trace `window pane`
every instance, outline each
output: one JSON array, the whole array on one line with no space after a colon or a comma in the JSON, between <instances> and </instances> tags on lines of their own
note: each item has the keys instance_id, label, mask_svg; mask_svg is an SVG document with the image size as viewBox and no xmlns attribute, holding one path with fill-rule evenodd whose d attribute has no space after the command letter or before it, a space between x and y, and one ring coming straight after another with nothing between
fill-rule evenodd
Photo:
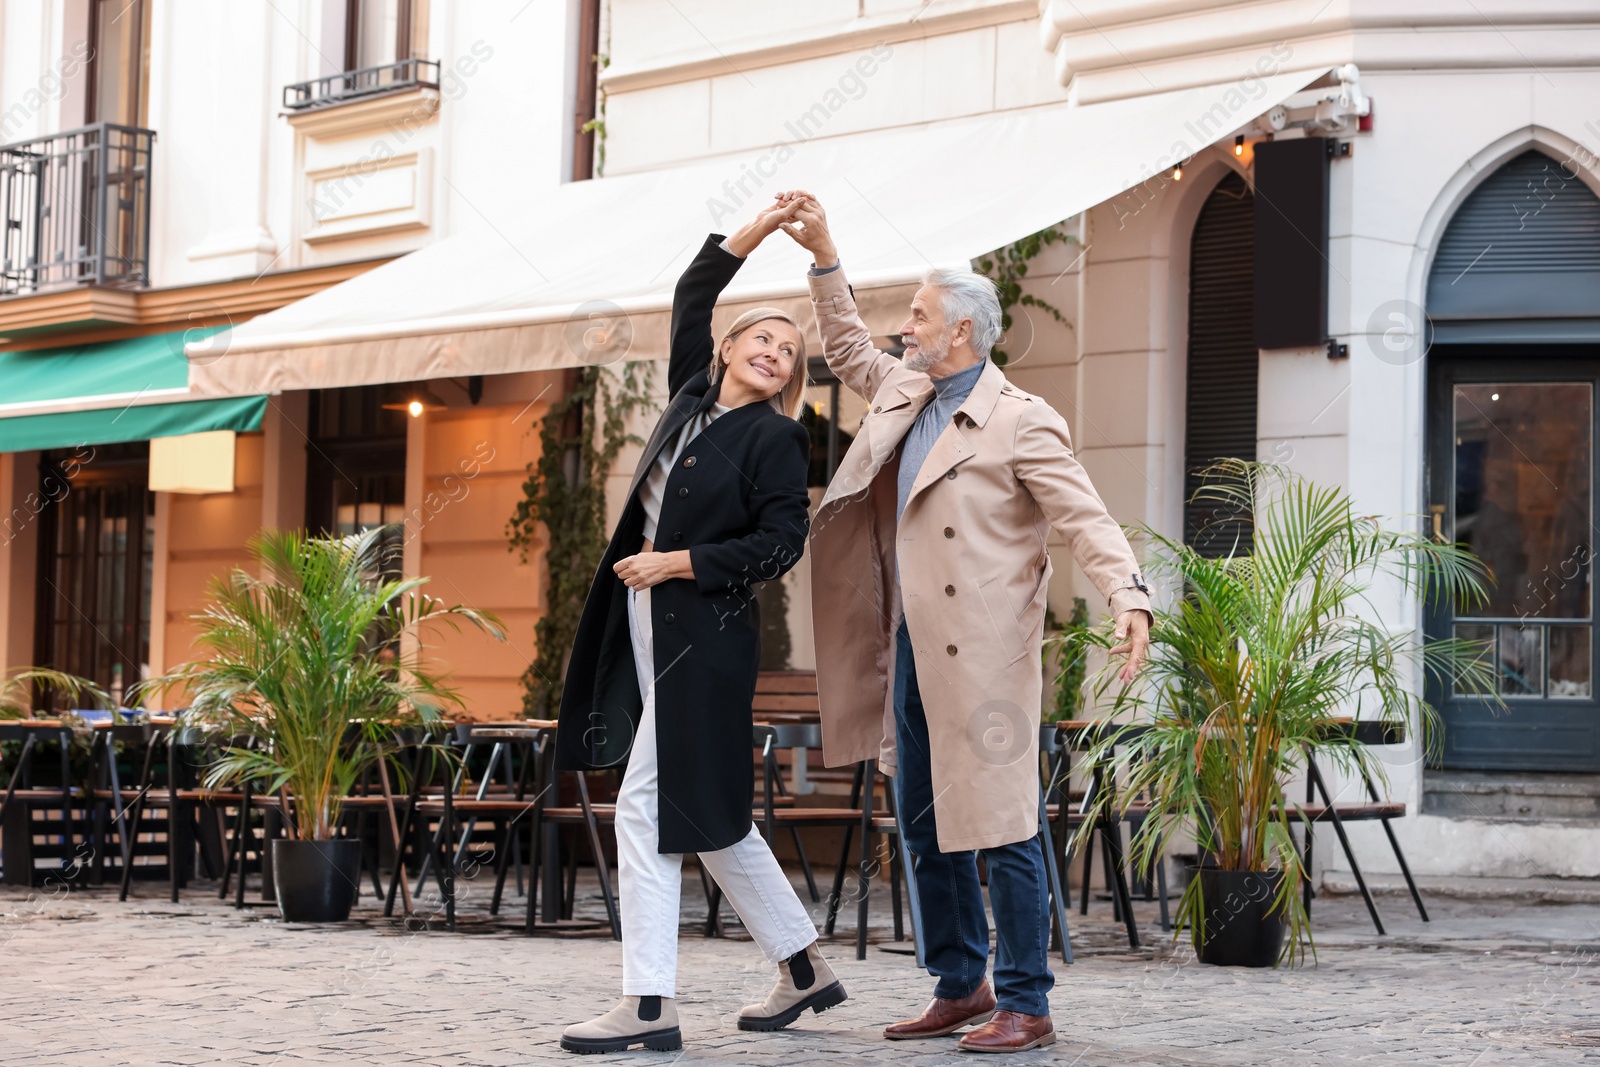
<instances>
[{"instance_id":1,"label":"window pane","mask_svg":"<svg viewBox=\"0 0 1600 1067\"><path fill-rule=\"evenodd\" d=\"M137 98L140 64L140 33L143 17L143 0L98 0L97 42L94 59L95 85L95 113L93 120L133 126L139 125L139 102Z\"/></svg>"},{"instance_id":2,"label":"window pane","mask_svg":"<svg viewBox=\"0 0 1600 1067\"><path fill-rule=\"evenodd\" d=\"M1591 694L1591 628L1587 626L1554 626L1549 628L1549 683L1547 695L1553 698L1588 698Z\"/></svg>"},{"instance_id":3,"label":"window pane","mask_svg":"<svg viewBox=\"0 0 1600 1067\"><path fill-rule=\"evenodd\" d=\"M808 487L822 487L828 485L837 466L850 446L866 409L866 404L854 393L833 382L807 386L806 405L799 419L810 433L812 445Z\"/></svg>"},{"instance_id":4,"label":"window pane","mask_svg":"<svg viewBox=\"0 0 1600 1067\"><path fill-rule=\"evenodd\" d=\"M393 63L402 57L396 53L400 30L402 10L406 5L404 0L359 0L357 57L357 69Z\"/></svg>"},{"instance_id":5,"label":"window pane","mask_svg":"<svg viewBox=\"0 0 1600 1067\"><path fill-rule=\"evenodd\" d=\"M1499 630L1499 663L1500 693L1504 696L1541 696L1544 672L1543 651L1544 628L1539 626L1500 625Z\"/></svg>"},{"instance_id":6,"label":"window pane","mask_svg":"<svg viewBox=\"0 0 1600 1067\"><path fill-rule=\"evenodd\" d=\"M1454 391L1455 463L1455 539L1465 543L1489 565L1496 580L1487 605L1474 608L1470 613L1501 617L1587 619L1590 613L1589 566L1591 551L1591 453L1592 395L1589 383L1458 384Z\"/></svg>"},{"instance_id":7,"label":"window pane","mask_svg":"<svg viewBox=\"0 0 1600 1067\"><path fill-rule=\"evenodd\" d=\"M1491 678L1495 652L1494 640L1496 627L1492 624L1478 623L1455 624L1453 635L1457 640L1482 642L1483 646L1481 654L1477 656L1477 662L1480 667L1489 668ZM1464 682L1456 684L1455 693L1465 695L1488 695L1485 691Z\"/></svg>"}]
</instances>

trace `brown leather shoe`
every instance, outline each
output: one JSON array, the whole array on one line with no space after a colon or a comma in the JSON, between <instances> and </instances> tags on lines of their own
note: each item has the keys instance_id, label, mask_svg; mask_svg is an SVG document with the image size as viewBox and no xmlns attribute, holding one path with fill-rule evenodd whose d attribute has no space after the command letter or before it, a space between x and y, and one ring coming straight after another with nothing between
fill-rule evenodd
<instances>
[{"instance_id":1,"label":"brown leather shoe","mask_svg":"<svg viewBox=\"0 0 1600 1067\"><path fill-rule=\"evenodd\" d=\"M1053 1044L1056 1040L1050 1015L1036 1016L1004 1010L995 1012L990 1021L963 1036L956 1047L962 1052L1005 1053L1024 1051Z\"/></svg>"},{"instance_id":2,"label":"brown leather shoe","mask_svg":"<svg viewBox=\"0 0 1600 1067\"><path fill-rule=\"evenodd\" d=\"M997 998L986 979L981 986L967 997L956 999L934 997L919 1018L895 1023L885 1028L884 1037L891 1040L920 1039L944 1036L964 1027L988 1022L994 1013Z\"/></svg>"}]
</instances>

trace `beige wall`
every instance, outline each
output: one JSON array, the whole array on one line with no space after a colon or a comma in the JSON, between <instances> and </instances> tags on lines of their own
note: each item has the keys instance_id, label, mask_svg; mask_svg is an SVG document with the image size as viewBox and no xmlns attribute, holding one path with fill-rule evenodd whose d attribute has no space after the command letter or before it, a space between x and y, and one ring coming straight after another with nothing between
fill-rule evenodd
<instances>
[{"instance_id":1,"label":"beige wall","mask_svg":"<svg viewBox=\"0 0 1600 1067\"><path fill-rule=\"evenodd\" d=\"M37 511L42 505L38 497L37 452L0 454L0 669L31 665L34 659L34 625L38 519Z\"/></svg>"},{"instance_id":2,"label":"beige wall","mask_svg":"<svg viewBox=\"0 0 1600 1067\"><path fill-rule=\"evenodd\" d=\"M408 492L407 558L416 560L416 572L431 579L425 591L446 601L492 611L504 622L508 640L499 643L470 627L458 633L442 626L424 636L424 654L449 670L450 681L462 691L465 718L481 721L520 718L522 703L520 677L535 656L534 629L544 610L545 595L542 540L526 565L506 546L505 525L521 497L526 468L539 457L539 426L551 402L560 395L560 373L531 373L491 379L481 405L428 413L409 441L420 442L421 459L417 493Z\"/></svg>"},{"instance_id":3,"label":"beige wall","mask_svg":"<svg viewBox=\"0 0 1600 1067\"><path fill-rule=\"evenodd\" d=\"M778 7L725 0L708 0L679 9L645 0L617 0L611 14L611 64L602 79L606 94L606 174L612 175L741 150L1058 102L1067 97L1054 75L1050 54L1040 46L1036 3L1011 0L967 2L892 0L862 5L850 0Z\"/></svg>"},{"instance_id":4,"label":"beige wall","mask_svg":"<svg viewBox=\"0 0 1600 1067\"><path fill-rule=\"evenodd\" d=\"M264 433L256 432L237 435L233 492L200 494L160 493L157 502L152 587L151 673L158 674L198 654L192 643L197 630L190 617L206 606L211 579L251 563L246 543L262 524ZM181 706L181 696L175 694L150 700L151 706Z\"/></svg>"}]
</instances>

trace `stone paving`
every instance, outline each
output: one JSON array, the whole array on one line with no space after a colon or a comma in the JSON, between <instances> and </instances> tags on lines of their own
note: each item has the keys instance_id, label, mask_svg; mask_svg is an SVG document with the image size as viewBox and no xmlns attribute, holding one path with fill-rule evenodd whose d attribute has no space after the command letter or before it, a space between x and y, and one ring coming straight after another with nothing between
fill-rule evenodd
<instances>
[{"instance_id":1,"label":"stone paving","mask_svg":"<svg viewBox=\"0 0 1600 1067\"><path fill-rule=\"evenodd\" d=\"M110 889L75 893L0 889L0 1066L310 1063L484 1065L574 1063L810 1065L971 1063L949 1040L887 1044L880 1027L922 1007L932 985L884 928L874 926L866 961L856 961L850 920L827 949L853 996L845 1005L777 1034L745 1034L733 1025L737 1007L764 994L773 973L732 923L727 940L700 937L705 905L697 881L685 883L679 1002L686 1043L683 1051L575 1058L556 1047L561 1027L611 1006L620 982L620 949L599 928L597 895L588 886L576 921L531 939L515 928L519 901L498 921L484 915L487 887L472 885L456 933L388 925L366 900L350 924L332 927L288 926L266 905L235 911L197 884L174 906L157 885L138 886L136 899L120 905ZM1377 1061L1474 1066L1600 1062L1600 905L1435 898L1432 924L1421 924L1404 896L1379 899L1390 936L1376 937L1359 899L1339 896L1317 904L1318 962L1294 971L1242 971L1201 966L1154 929L1154 905L1136 909L1155 945L1131 952L1103 902L1092 903L1089 918L1073 917L1078 963L1058 969L1052 1004L1059 1043L1020 1060L1081 1065L1339 1064ZM874 921L887 923L887 899L873 900Z\"/></svg>"}]
</instances>

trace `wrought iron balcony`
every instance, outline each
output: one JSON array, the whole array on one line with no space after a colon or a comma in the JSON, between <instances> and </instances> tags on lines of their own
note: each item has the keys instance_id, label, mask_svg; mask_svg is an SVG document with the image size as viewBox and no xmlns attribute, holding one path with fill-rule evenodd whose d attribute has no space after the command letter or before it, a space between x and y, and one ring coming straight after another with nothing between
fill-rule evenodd
<instances>
[{"instance_id":1,"label":"wrought iron balcony","mask_svg":"<svg viewBox=\"0 0 1600 1067\"><path fill-rule=\"evenodd\" d=\"M0 212L5 230L0 235L0 296L10 296L76 285L140 288L149 285L150 173L155 132L145 129L102 123L46 137L0 146Z\"/></svg>"},{"instance_id":2,"label":"wrought iron balcony","mask_svg":"<svg viewBox=\"0 0 1600 1067\"><path fill-rule=\"evenodd\" d=\"M439 88L440 69L438 61L412 58L384 65L358 69L286 86L283 92L283 106L292 111L341 103L373 95L417 87Z\"/></svg>"}]
</instances>

